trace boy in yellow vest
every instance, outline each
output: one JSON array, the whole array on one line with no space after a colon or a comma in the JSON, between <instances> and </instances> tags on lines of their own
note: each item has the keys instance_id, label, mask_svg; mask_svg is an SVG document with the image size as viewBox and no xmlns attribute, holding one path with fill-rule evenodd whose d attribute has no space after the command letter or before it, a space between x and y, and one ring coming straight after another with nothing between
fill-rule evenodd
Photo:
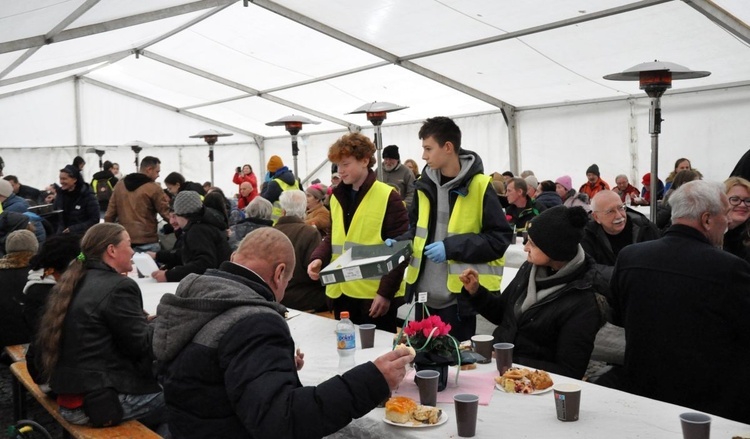
<instances>
[{"instance_id":1,"label":"boy in yellow vest","mask_svg":"<svg viewBox=\"0 0 750 439\"><path fill-rule=\"evenodd\" d=\"M369 138L359 133L346 134L330 147L328 157L331 162L336 163L342 181L333 191L330 200L332 226L330 235L326 236L310 257L307 274L314 280L318 280L321 269L354 245L368 245L383 244L386 239L399 236L408 230L408 218L406 209L398 191L386 184L376 180L376 175L373 171L375 146ZM407 262L405 261L381 278L351 281L326 286L326 295L332 300L335 315L338 319L341 311L349 311L351 320L356 324L375 323L379 329L395 332L397 308L404 303L404 288L403 275Z\"/></svg>"},{"instance_id":2,"label":"boy in yellow vest","mask_svg":"<svg viewBox=\"0 0 750 439\"><path fill-rule=\"evenodd\" d=\"M489 176L484 174L481 158L473 152L461 148L461 130L451 118L435 117L426 120L418 133L423 149L422 159L428 163L416 184L416 194L410 209L411 228L396 240L413 240L414 252L406 273L407 293L406 300L410 303L418 292L428 292L427 305L431 315L437 314L452 327L451 334L459 340L468 340L476 331L476 312L460 293L462 286L459 276L464 269L471 267L479 272L480 283L492 292L499 292L504 264L504 254L511 240L512 230L506 220ZM422 318L422 307L416 307L418 320Z\"/></svg>"}]
</instances>

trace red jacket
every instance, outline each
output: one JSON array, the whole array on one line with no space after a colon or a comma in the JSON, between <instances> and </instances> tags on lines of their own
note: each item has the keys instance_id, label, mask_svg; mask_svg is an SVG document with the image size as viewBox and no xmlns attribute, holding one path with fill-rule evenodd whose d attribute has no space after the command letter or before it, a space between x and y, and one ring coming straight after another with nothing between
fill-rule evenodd
<instances>
[{"instance_id":1,"label":"red jacket","mask_svg":"<svg viewBox=\"0 0 750 439\"><path fill-rule=\"evenodd\" d=\"M610 186L604 181L600 178L598 178L594 184L589 183L588 181L580 187L579 192L588 195L590 200L601 190L609 190Z\"/></svg>"},{"instance_id":2,"label":"red jacket","mask_svg":"<svg viewBox=\"0 0 750 439\"><path fill-rule=\"evenodd\" d=\"M233 178L233 182L238 185L240 185L244 182L250 183L253 189L253 190L246 199L244 206L240 206L241 201L243 197L240 196L238 202L238 208L242 209L259 194L256 175L252 173L248 175L243 175L239 173L235 173Z\"/></svg>"}]
</instances>

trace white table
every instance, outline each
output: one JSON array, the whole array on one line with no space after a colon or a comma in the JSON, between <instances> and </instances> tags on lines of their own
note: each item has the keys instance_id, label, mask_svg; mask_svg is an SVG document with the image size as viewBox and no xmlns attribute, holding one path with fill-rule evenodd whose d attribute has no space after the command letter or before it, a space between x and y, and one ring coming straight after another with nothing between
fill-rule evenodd
<instances>
[{"instance_id":1,"label":"white table","mask_svg":"<svg viewBox=\"0 0 750 439\"><path fill-rule=\"evenodd\" d=\"M568 423L560 422L556 418L552 393L537 395L518 395L495 391L488 406L479 406L476 438L628 438L641 438L678 439L682 437L678 414L693 410L613 390L564 377L553 375L555 383L574 382L582 386L580 421ZM305 354L305 366L299 373L303 385L315 385L338 373L338 358L335 346L335 320L303 313L287 321L295 341ZM377 408L330 437L335 438L457 438L454 404L438 404L449 416L448 422L442 426L416 429L392 426L383 423L384 409ZM712 415L712 438L728 439L735 435L750 437L750 425L742 424ZM374 349L361 350L359 340L355 358L358 364L370 361L390 350L393 334L377 330ZM496 367L494 363L478 365L477 372L486 372ZM464 370L462 374L473 373Z\"/></svg>"}]
</instances>

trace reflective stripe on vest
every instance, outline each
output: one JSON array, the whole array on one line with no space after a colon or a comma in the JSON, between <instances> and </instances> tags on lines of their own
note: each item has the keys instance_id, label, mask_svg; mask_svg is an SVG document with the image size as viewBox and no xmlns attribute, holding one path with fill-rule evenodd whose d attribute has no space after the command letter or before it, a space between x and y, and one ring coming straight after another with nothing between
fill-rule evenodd
<instances>
[{"instance_id":1,"label":"reflective stripe on vest","mask_svg":"<svg viewBox=\"0 0 750 439\"><path fill-rule=\"evenodd\" d=\"M278 220L282 215L282 211L278 198L273 204L272 215L271 219L272 219L274 226ZM294 189L300 190L299 185L296 179L293 185L286 184L285 182L278 178L272 179L281 187L282 193L287 190Z\"/></svg>"},{"instance_id":2,"label":"reflective stripe on vest","mask_svg":"<svg viewBox=\"0 0 750 439\"><path fill-rule=\"evenodd\" d=\"M482 229L483 203L484 194L491 180L489 176L479 174L473 177L469 185L467 196L458 196L450 215L447 230L447 236L470 233L480 233ZM499 291L501 283L505 258L504 257L482 264L471 264L452 260L448 260L448 270L447 287L449 292L456 293L461 293L462 284L459 279L459 275L467 268L474 268L479 274L479 283L491 291ZM430 201L423 191L417 190L419 208L418 217L413 244L413 254L405 276L407 284L412 285L417 282L421 266L423 253L426 244L429 227L430 215Z\"/></svg>"},{"instance_id":3,"label":"reflective stripe on vest","mask_svg":"<svg viewBox=\"0 0 750 439\"><path fill-rule=\"evenodd\" d=\"M332 196L330 202L332 225L331 239L332 251L331 263L345 251L356 245L372 245L383 244L381 233L383 221L385 217L390 194L395 188L376 180L364 196L354 214L347 233L344 230L344 212L336 197ZM343 294L350 297L360 299L375 299L381 278L373 278L339 283L326 286L326 296L336 299ZM405 284L403 280L394 297L402 297L405 292Z\"/></svg>"}]
</instances>

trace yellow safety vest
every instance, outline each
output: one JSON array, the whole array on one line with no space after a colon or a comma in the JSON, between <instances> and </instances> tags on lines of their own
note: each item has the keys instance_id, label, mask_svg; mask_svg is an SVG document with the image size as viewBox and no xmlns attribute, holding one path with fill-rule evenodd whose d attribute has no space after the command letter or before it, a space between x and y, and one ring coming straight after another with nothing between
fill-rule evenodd
<instances>
[{"instance_id":1,"label":"yellow safety vest","mask_svg":"<svg viewBox=\"0 0 750 439\"><path fill-rule=\"evenodd\" d=\"M375 245L384 243L381 237L382 226L386 213L390 193L395 189L384 183L376 181L363 197L351 221L348 232L344 231L344 212L336 197L331 197L330 201L332 224L331 242L332 248L332 255L331 262L335 261L344 252L354 246L361 245ZM326 286L326 296L336 299L343 294L350 297L360 299L375 299L380 282L380 278L371 278L334 284ZM394 297L405 296L405 284L403 280Z\"/></svg>"},{"instance_id":2,"label":"yellow safety vest","mask_svg":"<svg viewBox=\"0 0 750 439\"><path fill-rule=\"evenodd\" d=\"M282 210L278 199L273 203L272 215L272 219L274 226L278 220L282 215ZM290 185L278 178L273 179L273 181L277 182L283 192L284 191L292 189L300 189L298 182L295 177L294 184Z\"/></svg>"},{"instance_id":3,"label":"yellow safety vest","mask_svg":"<svg viewBox=\"0 0 750 439\"><path fill-rule=\"evenodd\" d=\"M491 180L489 176L479 174L473 177L469 185L467 195L458 197L451 212L447 230L447 236L470 233L479 233L482 229L483 205L484 194ZM466 268L473 268L479 272L479 283L491 291L500 291L505 258L503 254L501 258L482 264L470 264L452 260L447 260L448 268L447 289L453 293L460 293L462 286L459 276ZM430 201L423 191L417 190L419 207L418 219L413 242L413 254L405 276L407 284L412 285L417 281L428 234L430 217Z\"/></svg>"}]
</instances>

